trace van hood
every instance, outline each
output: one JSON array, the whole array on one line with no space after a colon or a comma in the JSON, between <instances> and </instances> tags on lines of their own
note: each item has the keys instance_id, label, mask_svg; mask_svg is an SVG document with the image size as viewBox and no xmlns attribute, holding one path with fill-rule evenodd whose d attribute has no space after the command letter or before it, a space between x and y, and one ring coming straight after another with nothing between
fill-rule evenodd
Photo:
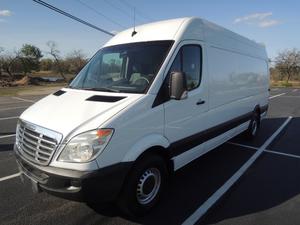
<instances>
[{"instance_id":1,"label":"van hood","mask_svg":"<svg viewBox=\"0 0 300 225\"><path fill-rule=\"evenodd\" d=\"M87 123L95 120L95 123L89 123L89 127L85 129L95 129L130 104L134 102L142 96L141 94L111 93L94 91L78 90L65 88L40 100L26 110L20 117L20 119L51 130L61 133L64 138L72 132L74 132L77 128L81 127Z\"/></svg>"}]
</instances>

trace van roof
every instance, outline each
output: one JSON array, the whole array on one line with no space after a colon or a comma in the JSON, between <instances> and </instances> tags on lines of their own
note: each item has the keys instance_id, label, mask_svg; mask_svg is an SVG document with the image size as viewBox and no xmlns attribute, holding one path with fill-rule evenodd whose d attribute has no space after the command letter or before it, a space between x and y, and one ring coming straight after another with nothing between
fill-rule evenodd
<instances>
[{"instance_id":1,"label":"van roof","mask_svg":"<svg viewBox=\"0 0 300 225\"><path fill-rule=\"evenodd\" d=\"M191 39L204 41L212 46L240 52L261 58L267 59L267 55L264 46L238 34L218 25L201 18L193 17L187 17L183 18L180 18L155 22L138 26L135 28L136 34L132 36L133 28L129 28L117 34L107 42L104 46L109 46L127 43L141 42L165 40L172 40L179 41Z\"/></svg>"},{"instance_id":2,"label":"van roof","mask_svg":"<svg viewBox=\"0 0 300 225\"><path fill-rule=\"evenodd\" d=\"M133 27L130 28L125 30L118 33L105 44L105 46L115 45L119 44L137 42L149 41L162 40L173 40L175 39L175 35L184 21L188 20L190 18L180 18L176 19L166 20L140 25L135 28L137 34L133 36L132 37Z\"/></svg>"}]
</instances>

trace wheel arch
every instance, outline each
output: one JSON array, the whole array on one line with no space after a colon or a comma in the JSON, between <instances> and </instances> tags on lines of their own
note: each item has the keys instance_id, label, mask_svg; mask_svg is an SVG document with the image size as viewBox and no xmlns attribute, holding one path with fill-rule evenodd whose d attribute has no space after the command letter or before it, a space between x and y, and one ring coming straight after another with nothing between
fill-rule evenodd
<instances>
[{"instance_id":1,"label":"wheel arch","mask_svg":"<svg viewBox=\"0 0 300 225\"><path fill-rule=\"evenodd\" d=\"M157 155L161 156L164 160L169 171L170 172L174 171L174 166L170 156L170 152L169 152L168 148L170 144L168 140L164 136L156 134L152 134L145 137L141 139L135 144L133 146L128 152L123 159L123 161L127 161L136 162L142 158L149 155Z\"/></svg>"}]
</instances>

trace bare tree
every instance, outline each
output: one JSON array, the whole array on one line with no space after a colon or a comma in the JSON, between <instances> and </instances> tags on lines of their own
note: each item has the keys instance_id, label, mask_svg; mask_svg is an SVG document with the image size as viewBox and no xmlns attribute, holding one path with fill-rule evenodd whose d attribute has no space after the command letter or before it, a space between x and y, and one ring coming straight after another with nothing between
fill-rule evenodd
<instances>
[{"instance_id":1,"label":"bare tree","mask_svg":"<svg viewBox=\"0 0 300 225\"><path fill-rule=\"evenodd\" d=\"M69 54L65 60L67 65L69 65L69 68L68 68L71 73L77 74L84 66L87 62L87 60L85 56L82 51L83 50L75 50Z\"/></svg>"},{"instance_id":2,"label":"bare tree","mask_svg":"<svg viewBox=\"0 0 300 225\"><path fill-rule=\"evenodd\" d=\"M299 75L300 71L300 51L295 48L294 49L286 50L283 51L279 53L275 60L276 64L275 67L282 75L287 77L287 81L288 83L292 76Z\"/></svg>"},{"instance_id":3,"label":"bare tree","mask_svg":"<svg viewBox=\"0 0 300 225\"><path fill-rule=\"evenodd\" d=\"M2 59L1 65L4 71L12 78L14 77L14 72L20 69L20 53L21 55L20 51L16 50L12 53L9 53L3 56Z\"/></svg>"},{"instance_id":4,"label":"bare tree","mask_svg":"<svg viewBox=\"0 0 300 225\"><path fill-rule=\"evenodd\" d=\"M61 57L60 56L60 52L57 48L57 44L53 41L49 41L46 43L50 50L51 51L47 52L49 54L54 58L56 65L61 76L64 80L65 81L67 81L66 77L65 77L63 68L62 63Z\"/></svg>"},{"instance_id":5,"label":"bare tree","mask_svg":"<svg viewBox=\"0 0 300 225\"><path fill-rule=\"evenodd\" d=\"M4 58L2 57L4 56L0 56L0 76L2 76L2 67L4 66L2 66ZM4 50L4 48L2 47L0 47L0 55Z\"/></svg>"}]
</instances>

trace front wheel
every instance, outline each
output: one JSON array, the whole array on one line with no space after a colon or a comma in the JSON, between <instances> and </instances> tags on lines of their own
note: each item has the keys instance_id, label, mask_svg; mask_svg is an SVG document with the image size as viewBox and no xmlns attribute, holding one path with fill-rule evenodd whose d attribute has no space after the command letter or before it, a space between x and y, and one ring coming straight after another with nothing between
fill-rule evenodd
<instances>
[{"instance_id":1,"label":"front wheel","mask_svg":"<svg viewBox=\"0 0 300 225\"><path fill-rule=\"evenodd\" d=\"M127 214L133 216L139 215L143 215L151 209L156 205L165 187L167 182L168 172L163 158L157 155L146 155L138 161L134 166L125 182L123 189L121 192L118 204L121 210Z\"/></svg>"}]
</instances>

